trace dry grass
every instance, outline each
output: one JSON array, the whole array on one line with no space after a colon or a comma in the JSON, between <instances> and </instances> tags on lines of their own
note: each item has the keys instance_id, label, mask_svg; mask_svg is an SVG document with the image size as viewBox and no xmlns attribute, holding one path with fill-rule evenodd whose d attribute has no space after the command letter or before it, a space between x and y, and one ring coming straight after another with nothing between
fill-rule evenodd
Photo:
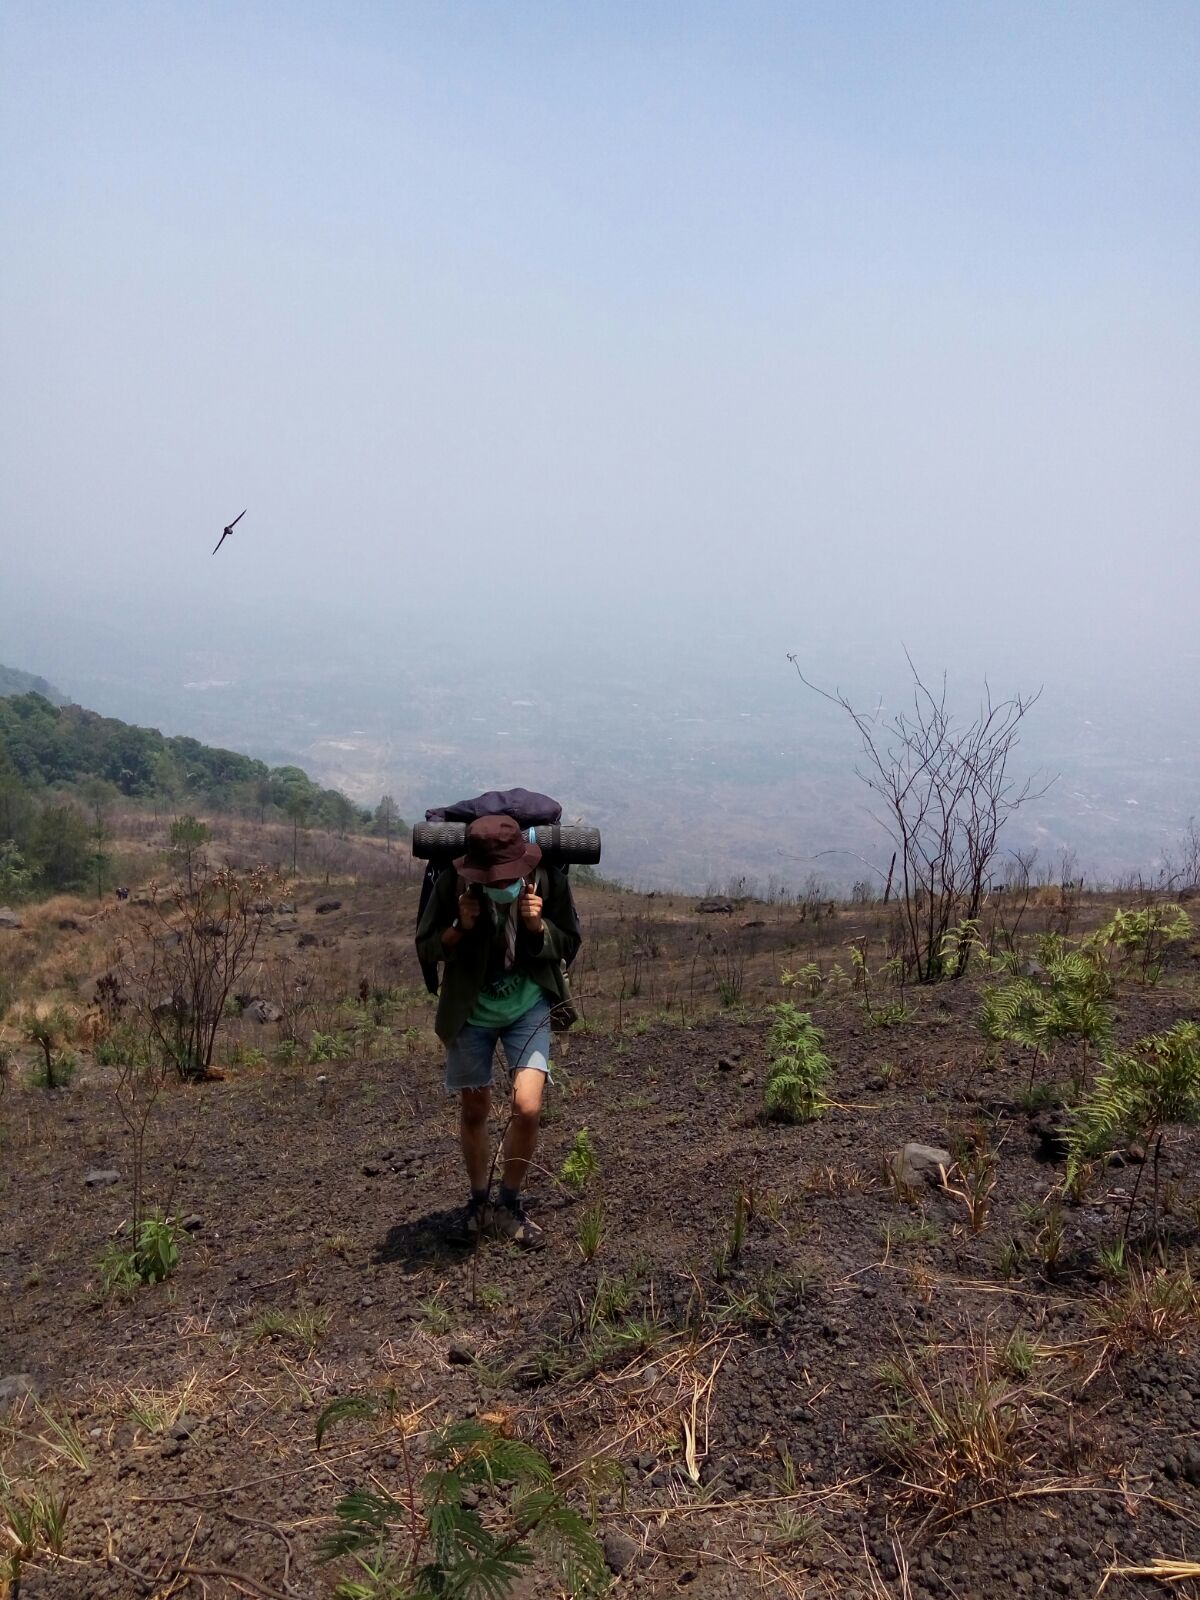
<instances>
[{"instance_id":1,"label":"dry grass","mask_svg":"<svg viewBox=\"0 0 1200 1600\"><path fill-rule=\"evenodd\" d=\"M883 1454L901 1473L900 1499L905 1502L930 1505L933 1511L951 1509L976 1500L1002 1498L1013 1489L1034 1458L1035 1419L1027 1389L1008 1375L1004 1356L985 1333L971 1333L964 1345L934 1348L918 1354L902 1344L900 1357L883 1365L878 1374L890 1393L890 1404L877 1420Z\"/></svg>"},{"instance_id":2,"label":"dry grass","mask_svg":"<svg viewBox=\"0 0 1200 1600\"><path fill-rule=\"evenodd\" d=\"M1100 1333L1100 1352L1088 1381L1117 1358L1148 1344L1159 1345L1170 1343L1200 1330L1200 1285L1192 1275L1189 1262L1180 1268L1148 1270L1139 1264L1133 1266L1125 1282L1103 1298L1095 1314Z\"/></svg>"}]
</instances>

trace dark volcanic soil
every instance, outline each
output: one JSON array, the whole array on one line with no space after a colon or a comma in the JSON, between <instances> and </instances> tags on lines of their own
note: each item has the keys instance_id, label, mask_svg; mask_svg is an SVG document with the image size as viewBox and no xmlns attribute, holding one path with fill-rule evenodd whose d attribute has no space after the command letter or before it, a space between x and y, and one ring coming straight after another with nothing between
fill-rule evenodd
<instances>
[{"instance_id":1,"label":"dark volcanic soil","mask_svg":"<svg viewBox=\"0 0 1200 1600\"><path fill-rule=\"evenodd\" d=\"M914 1016L895 1027L870 1029L852 997L812 1006L834 1063L834 1110L803 1127L761 1121L767 1023L755 1020L570 1039L549 1109L530 1203L550 1242L532 1256L490 1240L474 1256L453 1238L462 1186L452 1119L431 1053L380 1064L258 1069L165 1096L157 1116L151 1174L193 1231L173 1279L124 1299L98 1297L95 1258L129 1209L129 1144L99 1073L58 1094L13 1087L6 1101L0 1236L0 1374L29 1373L43 1408L22 1400L0 1430L3 1469L71 1494L64 1558L26 1567L21 1600L109 1600L138 1595L321 1596L345 1573L315 1560L336 1500L350 1485L398 1487L395 1429L348 1421L314 1448L314 1420L331 1396L395 1389L415 1436L448 1419L483 1413L538 1444L561 1467L597 1453L619 1463L623 1482L602 1485L599 1518L622 1594L716 1597L765 1594L949 1597L1096 1595L1109 1568L1200 1554L1200 1362L1192 1330L1114 1351L1101 1337L1099 1248L1119 1235L1138 1160L1106 1168L1082 1205L1064 1207L1057 1262L1043 1199L1062 1178L1017 1103L1029 1069L1014 1053L989 1066L972 1025L976 996L967 984L912 996ZM1013 1439L1011 1476L962 1480L957 1496L929 1494L885 1452L878 1418L898 1406L887 1369L907 1354L930 1383L987 1366ZM883 1179L886 1159L909 1140L961 1150L973 1139L996 1152L996 1186L982 1231L971 1232L964 1202L928 1184L912 1205ZM1200 1139L1174 1129L1162 1167L1173 1267L1200 1241ZM1121 997L1121 1035L1128 1038L1197 1013L1181 983ZM578 1128L590 1129L600 1168L579 1199L555 1178ZM604 1239L590 1263L576 1244L582 1213L603 1203ZM752 1197L745 1246L722 1265L739 1188ZM1147 1577L1112 1575L1110 1600L1166 1592ZM55 1421L83 1440L86 1471L66 1460ZM1032 1346L1031 1364L1001 1357L1016 1329ZM88 1189L84 1174L112 1166L120 1182ZM283 1332L258 1324L272 1310L294 1319ZM548 1577L524 1592L556 1594Z\"/></svg>"}]
</instances>

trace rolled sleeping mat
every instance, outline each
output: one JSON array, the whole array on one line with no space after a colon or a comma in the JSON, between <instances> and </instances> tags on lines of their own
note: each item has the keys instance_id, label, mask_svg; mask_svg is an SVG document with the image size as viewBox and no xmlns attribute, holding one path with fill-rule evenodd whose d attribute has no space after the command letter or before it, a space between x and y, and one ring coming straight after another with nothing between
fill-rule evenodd
<instances>
[{"instance_id":1,"label":"rolled sleeping mat","mask_svg":"<svg viewBox=\"0 0 1200 1600\"><path fill-rule=\"evenodd\" d=\"M597 828L574 825L553 824L536 826L524 830L527 838L541 848L545 860L552 864L598 864L601 858L601 835ZM452 859L465 853L466 824L460 822L415 823L412 832L412 853L415 858L426 860L441 857Z\"/></svg>"}]
</instances>

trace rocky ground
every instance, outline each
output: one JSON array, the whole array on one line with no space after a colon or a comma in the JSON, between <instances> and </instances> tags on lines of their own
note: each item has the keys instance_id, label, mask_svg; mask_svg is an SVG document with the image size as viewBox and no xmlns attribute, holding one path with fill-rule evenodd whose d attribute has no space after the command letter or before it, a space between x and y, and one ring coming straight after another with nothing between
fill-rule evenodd
<instances>
[{"instance_id":1,"label":"rocky ground","mask_svg":"<svg viewBox=\"0 0 1200 1600\"><path fill-rule=\"evenodd\" d=\"M529 1201L548 1243L533 1255L489 1239L473 1252L455 1234L461 1183L454 1127L427 1032L387 1060L231 1067L225 1081L170 1089L154 1111L147 1180L188 1228L178 1270L157 1286L104 1297L95 1262L130 1210L131 1148L104 1070L86 1066L58 1093L16 1080L0 1103L0 1501L11 1510L40 1493L67 1503L61 1555L40 1549L21 1569L20 1600L117 1600L136 1595L322 1596L350 1569L317 1560L338 1499L354 1486L399 1490L434 1427L469 1416L535 1444L579 1485L597 1462L595 1518L617 1594L656 1596L985 1597L1197 1594L1194 1577L1121 1571L1200 1558L1200 1306L1185 1268L1200 1239L1200 1136L1171 1129L1161 1167L1166 1267L1107 1277L1101 1252L1120 1236L1144 1151L1122 1149L1076 1205L1058 1201L1064 1166L1054 1118L1026 1110L1027 1058L984 1047L975 1024L979 991L973 981L907 993L908 1015L883 1027L849 991L811 1001L833 1064L830 1110L799 1127L763 1120L769 1020L754 1006L607 1011L602 1030L572 1035L561 1053ZM1119 1035L1126 1040L1198 1014L1195 960L1185 957L1152 989L1128 983L1119 996ZM344 1418L316 1446L315 1421L332 1398L387 1395L383 1419ZM579 1193L558 1176L580 1128L588 1129L598 1166ZM655 961L655 917L681 916L643 904L636 920L647 966ZM995 1177L972 1217L969 1174ZM518 1593L559 1593L545 1572Z\"/></svg>"}]
</instances>

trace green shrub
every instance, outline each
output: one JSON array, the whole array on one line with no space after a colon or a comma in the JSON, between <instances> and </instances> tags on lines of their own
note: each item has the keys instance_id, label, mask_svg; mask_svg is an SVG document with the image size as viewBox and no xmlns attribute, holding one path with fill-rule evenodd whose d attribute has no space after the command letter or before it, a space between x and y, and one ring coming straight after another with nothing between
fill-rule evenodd
<instances>
[{"instance_id":1,"label":"green shrub","mask_svg":"<svg viewBox=\"0 0 1200 1600\"><path fill-rule=\"evenodd\" d=\"M1094 934L1095 940L1116 950L1125 971L1137 970L1144 981L1153 985L1158 980L1166 951L1169 945L1185 940L1192 935L1192 922L1187 913L1176 903L1163 903L1135 911L1118 910L1112 919Z\"/></svg>"},{"instance_id":2,"label":"green shrub","mask_svg":"<svg viewBox=\"0 0 1200 1600\"><path fill-rule=\"evenodd\" d=\"M311 1039L309 1049L309 1059L315 1063L329 1062L348 1059L351 1055L351 1044L340 1034L325 1034L314 1032Z\"/></svg>"},{"instance_id":3,"label":"green shrub","mask_svg":"<svg viewBox=\"0 0 1200 1600\"><path fill-rule=\"evenodd\" d=\"M408 1441L400 1437L406 1467L399 1500L385 1491L355 1491L343 1497L334 1508L339 1527L321 1545L322 1561L351 1557L364 1579L343 1579L334 1592L343 1600L435 1600L439 1595L467 1600L505 1600L540 1552L550 1560L568 1594L578 1598L607 1588L608 1575L602 1549L586 1520L567 1504L546 1458L529 1444L505 1437L490 1425L467 1420L448 1427L434 1436L427 1450L428 1469L420 1476L411 1471ZM328 1405L317 1422L318 1444L328 1426L341 1417L362 1417L374 1411L372 1402L350 1396ZM473 1504L480 1488L488 1492L489 1517L486 1525Z\"/></svg>"},{"instance_id":4,"label":"green shrub","mask_svg":"<svg viewBox=\"0 0 1200 1600\"><path fill-rule=\"evenodd\" d=\"M1041 1058L1050 1059L1058 1043L1073 1041L1101 1051L1111 1041L1113 1028L1112 981L1096 946L1072 947L1060 935L1046 934L1038 941L1040 975L1015 977L1001 986L985 988L979 1019L980 1029L989 1040L1012 1042L1033 1051L1030 1078L1031 1088Z\"/></svg>"},{"instance_id":5,"label":"green shrub","mask_svg":"<svg viewBox=\"0 0 1200 1600\"><path fill-rule=\"evenodd\" d=\"M1157 1230L1158 1167L1164 1130L1173 1124L1200 1124L1200 1023L1180 1022L1167 1032L1142 1038L1129 1051L1115 1052L1097 1078L1090 1097L1079 1108L1070 1139L1067 1169L1067 1183L1072 1182L1089 1159L1107 1150L1119 1135L1137 1135L1147 1146L1154 1145L1154 1225ZM1144 1167L1131 1194L1126 1223L1127 1232Z\"/></svg>"},{"instance_id":6,"label":"green shrub","mask_svg":"<svg viewBox=\"0 0 1200 1600\"><path fill-rule=\"evenodd\" d=\"M99 1266L105 1293L128 1290L163 1281L172 1273L179 1261L179 1240L183 1232L177 1221L157 1211L143 1218L137 1229L135 1238L127 1242L112 1240L100 1257Z\"/></svg>"},{"instance_id":7,"label":"green shrub","mask_svg":"<svg viewBox=\"0 0 1200 1600\"><path fill-rule=\"evenodd\" d=\"M811 1015L797 1010L791 1003L785 1002L773 1007L775 1022L769 1042L772 1057L765 1085L765 1104L768 1115L778 1120L796 1122L812 1120L822 1115L829 1102L823 1091L831 1070L829 1060L822 1049L825 1034L812 1023Z\"/></svg>"},{"instance_id":8,"label":"green shrub","mask_svg":"<svg viewBox=\"0 0 1200 1600\"><path fill-rule=\"evenodd\" d=\"M561 1169L560 1176L564 1184L581 1191L588 1181L600 1168L588 1130L585 1126L579 1130Z\"/></svg>"}]
</instances>

